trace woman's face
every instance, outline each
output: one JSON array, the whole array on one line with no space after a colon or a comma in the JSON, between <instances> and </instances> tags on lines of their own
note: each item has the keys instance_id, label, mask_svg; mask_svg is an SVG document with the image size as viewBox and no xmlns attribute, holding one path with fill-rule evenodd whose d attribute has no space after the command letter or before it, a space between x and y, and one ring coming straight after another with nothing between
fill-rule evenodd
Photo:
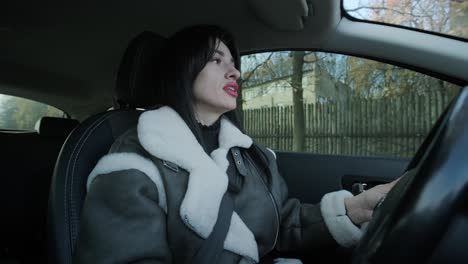
<instances>
[{"instance_id":1,"label":"woman's face","mask_svg":"<svg viewBox=\"0 0 468 264\"><path fill-rule=\"evenodd\" d=\"M236 81L240 75L239 71L235 67L231 53L227 46L222 42L218 41L216 49L213 56L196 78L194 82L194 108L197 117L205 121L212 121L213 118L217 119L221 115L236 108L236 101L239 91Z\"/></svg>"}]
</instances>

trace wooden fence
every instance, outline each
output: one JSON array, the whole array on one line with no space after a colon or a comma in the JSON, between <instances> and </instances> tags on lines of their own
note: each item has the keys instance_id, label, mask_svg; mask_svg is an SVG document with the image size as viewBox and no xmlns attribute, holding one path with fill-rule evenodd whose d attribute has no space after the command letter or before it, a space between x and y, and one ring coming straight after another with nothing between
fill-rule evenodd
<instances>
[{"instance_id":1,"label":"wooden fence","mask_svg":"<svg viewBox=\"0 0 468 264\"><path fill-rule=\"evenodd\" d=\"M314 153L362 156L377 156L401 158L407 158L413 155L430 129L447 105L451 99L447 93L435 92L422 95L410 94L403 97L379 99L351 99L347 102L333 103L318 103L304 105L305 117L305 151ZM281 106L277 107L244 110L244 127L247 133L258 142L274 149L285 151L293 151L293 106Z\"/></svg>"}]
</instances>

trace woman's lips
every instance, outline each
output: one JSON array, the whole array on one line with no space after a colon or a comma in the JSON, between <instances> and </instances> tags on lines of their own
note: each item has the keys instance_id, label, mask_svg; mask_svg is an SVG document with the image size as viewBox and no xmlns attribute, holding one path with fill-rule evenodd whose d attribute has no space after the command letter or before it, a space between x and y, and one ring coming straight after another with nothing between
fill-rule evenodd
<instances>
[{"instance_id":1,"label":"woman's lips","mask_svg":"<svg viewBox=\"0 0 468 264\"><path fill-rule=\"evenodd\" d=\"M226 84L223 88L224 91L228 94L233 97L237 97L238 95L238 87L237 83L233 82Z\"/></svg>"}]
</instances>

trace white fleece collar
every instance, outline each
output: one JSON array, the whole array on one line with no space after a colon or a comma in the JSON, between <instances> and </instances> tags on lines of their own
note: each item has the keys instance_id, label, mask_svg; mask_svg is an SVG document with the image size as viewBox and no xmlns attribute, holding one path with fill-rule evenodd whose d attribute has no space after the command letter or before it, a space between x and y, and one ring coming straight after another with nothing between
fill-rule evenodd
<instances>
[{"instance_id":1,"label":"white fleece collar","mask_svg":"<svg viewBox=\"0 0 468 264\"><path fill-rule=\"evenodd\" d=\"M149 153L159 158L176 164L190 173L187 191L180 207L180 216L187 226L200 236L206 239L212 231L217 219L220 202L228 187L228 177L226 173L228 166L227 154L230 148L235 147L249 148L252 144L252 139L243 133L226 118L222 118L220 126L219 139L219 148L215 150L208 156L182 118L171 107L163 107L158 109L145 112L140 116L137 129L140 143ZM228 250L258 262L258 250L254 235L240 218L234 211L231 222L223 247Z\"/></svg>"}]
</instances>

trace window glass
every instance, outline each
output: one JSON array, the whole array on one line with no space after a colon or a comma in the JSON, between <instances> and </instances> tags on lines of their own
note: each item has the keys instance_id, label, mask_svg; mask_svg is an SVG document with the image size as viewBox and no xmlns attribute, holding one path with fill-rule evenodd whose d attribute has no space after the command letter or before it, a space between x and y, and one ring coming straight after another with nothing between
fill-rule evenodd
<instances>
[{"instance_id":1,"label":"window glass","mask_svg":"<svg viewBox=\"0 0 468 264\"><path fill-rule=\"evenodd\" d=\"M351 16L358 19L380 22L441 33L464 38L468 38L468 0L343 0L343 6L345 11Z\"/></svg>"},{"instance_id":2,"label":"window glass","mask_svg":"<svg viewBox=\"0 0 468 264\"><path fill-rule=\"evenodd\" d=\"M37 121L43 116L62 117L66 116L64 112L54 107L42 103L18 97L0 94L0 129L15 130L33 130Z\"/></svg>"},{"instance_id":3,"label":"window glass","mask_svg":"<svg viewBox=\"0 0 468 264\"><path fill-rule=\"evenodd\" d=\"M281 51L247 55L242 57L242 120L247 133L260 143L277 150L286 151L311 152L321 154L407 158L413 155L430 129L449 102L458 92L461 87L420 73L383 63L355 57L321 52L289 51Z\"/></svg>"}]
</instances>

